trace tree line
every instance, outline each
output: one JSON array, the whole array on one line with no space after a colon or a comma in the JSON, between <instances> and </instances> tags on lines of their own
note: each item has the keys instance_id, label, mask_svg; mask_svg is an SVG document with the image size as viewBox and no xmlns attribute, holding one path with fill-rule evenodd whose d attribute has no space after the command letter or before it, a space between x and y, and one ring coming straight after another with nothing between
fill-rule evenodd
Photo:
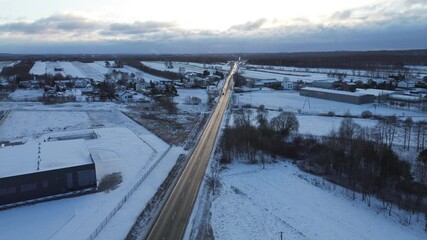
<instances>
[{"instance_id":1,"label":"tree line","mask_svg":"<svg viewBox=\"0 0 427 240\"><path fill-rule=\"evenodd\" d=\"M136 60L129 60L124 62L128 65L135 68L147 73L150 74L172 80L177 80L181 79L181 75L178 73L167 71L163 71L151 68L141 63L140 61Z\"/></svg>"}]
</instances>

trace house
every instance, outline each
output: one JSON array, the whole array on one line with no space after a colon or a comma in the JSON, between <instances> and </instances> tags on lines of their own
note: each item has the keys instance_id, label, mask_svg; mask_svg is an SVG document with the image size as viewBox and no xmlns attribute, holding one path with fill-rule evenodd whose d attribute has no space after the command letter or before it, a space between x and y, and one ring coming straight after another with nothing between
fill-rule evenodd
<instances>
[{"instance_id":1,"label":"house","mask_svg":"<svg viewBox=\"0 0 427 240\"><path fill-rule=\"evenodd\" d=\"M341 89L345 91L354 92L356 91L357 84L353 82L343 82L341 85Z\"/></svg>"},{"instance_id":2,"label":"house","mask_svg":"<svg viewBox=\"0 0 427 240\"><path fill-rule=\"evenodd\" d=\"M264 87L264 83L262 83L259 79L251 78L246 78L246 86L250 88L260 88Z\"/></svg>"},{"instance_id":3,"label":"house","mask_svg":"<svg viewBox=\"0 0 427 240\"><path fill-rule=\"evenodd\" d=\"M282 84L281 84L284 90L293 90L294 88L294 82L290 81L289 79L285 77L282 82Z\"/></svg>"},{"instance_id":4,"label":"house","mask_svg":"<svg viewBox=\"0 0 427 240\"><path fill-rule=\"evenodd\" d=\"M75 88L85 88L89 86L87 85L91 85L91 79L83 78L81 79L79 79L75 80L74 85Z\"/></svg>"},{"instance_id":5,"label":"house","mask_svg":"<svg viewBox=\"0 0 427 240\"><path fill-rule=\"evenodd\" d=\"M410 89L411 88L415 88L415 84L416 84L414 80L406 79L408 80L404 80L400 81L397 83L397 87L402 88Z\"/></svg>"},{"instance_id":6,"label":"house","mask_svg":"<svg viewBox=\"0 0 427 240\"><path fill-rule=\"evenodd\" d=\"M184 75L186 71L185 68L186 67L179 67L179 73L182 75Z\"/></svg>"},{"instance_id":7,"label":"house","mask_svg":"<svg viewBox=\"0 0 427 240\"><path fill-rule=\"evenodd\" d=\"M19 87L24 88L32 89L36 89L40 87L40 83L42 83L38 80L23 80L25 81L20 81L18 84Z\"/></svg>"},{"instance_id":8,"label":"house","mask_svg":"<svg viewBox=\"0 0 427 240\"><path fill-rule=\"evenodd\" d=\"M8 81L4 80L0 80L0 89L8 89L9 88L9 84Z\"/></svg>"},{"instance_id":9,"label":"house","mask_svg":"<svg viewBox=\"0 0 427 240\"><path fill-rule=\"evenodd\" d=\"M95 166L92 154L89 152L84 139L75 139L74 140L35 142L27 143L15 146L7 146L0 149L0 206L5 207L45 200L61 196L80 193L96 189L97 185Z\"/></svg>"},{"instance_id":10,"label":"house","mask_svg":"<svg viewBox=\"0 0 427 240\"><path fill-rule=\"evenodd\" d=\"M282 87L280 82L276 79L262 79L260 80L266 88L267 87L275 89L278 89Z\"/></svg>"},{"instance_id":11,"label":"house","mask_svg":"<svg viewBox=\"0 0 427 240\"><path fill-rule=\"evenodd\" d=\"M313 81L311 85L313 87L327 89L333 89L334 83L333 85L334 81L327 80L325 81Z\"/></svg>"},{"instance_id":12,"label":"house","mask_svg":"<svg viewBox=\"0 0 427 240\"><path fill-rule=\"evenodd\" d=\"M185 83L185 86L188 87L199 87L204 88L208 85L209 81L208 79L195 76L190 76Z\"/></svg>"}]
</instances>

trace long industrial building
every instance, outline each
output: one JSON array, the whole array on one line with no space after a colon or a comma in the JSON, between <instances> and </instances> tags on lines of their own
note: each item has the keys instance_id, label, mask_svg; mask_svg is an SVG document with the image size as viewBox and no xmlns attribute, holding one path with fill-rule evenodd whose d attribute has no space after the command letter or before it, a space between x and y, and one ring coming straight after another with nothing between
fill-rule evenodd
<instances>
[{"instance_id":1,"label":"long industrial building","mask_svg":"<svg viewBox=\"0 0 427 240\"><path fill-rule=\"evenodd\" d=\"M40 142L33 142L15 146L9 146L0 148L0 206L5 206L13 204L46 199L65 194L70 194L92 189L96 189L97 185L96 177L95 164L83 138L75 140L54 141Z\"/></svg>"},{"instance_id":2,"label":"long industrial building","mask_svg":"<svg viewBox=\"0 0 427 240\"><path fill-rule=\"evenodd\" d=\"M310 87L305 87L300 90L300 95L310 97L328 100L341 102L353 104L362 104L373 103L375 100L375 96L370 94L366 94L358 92L350 92L335 90L318 88Z\"/></svg>"}]
</instances>

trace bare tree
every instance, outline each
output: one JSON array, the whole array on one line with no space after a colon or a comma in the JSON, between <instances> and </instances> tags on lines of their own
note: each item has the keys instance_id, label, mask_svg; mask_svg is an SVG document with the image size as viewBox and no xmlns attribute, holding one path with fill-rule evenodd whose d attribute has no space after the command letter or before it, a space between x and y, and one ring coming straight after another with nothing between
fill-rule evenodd
<instances>
[{"instance_id":1,"label":"bare tree","mask_svg":"<svg viewBox=\"0 0 427 240\"><path fill-rule=\"evenodd\" d=\"M207 185L208 186L210 190L212 190L213 195L216 195L217 191L221 186L220 168L218 163L216 162L211 166L211 170L209 174L205 177Z\"/></svg>"},{"instance_id":2,"label":"bare tree","mask_svg":"<svg viewBox=\"0 0 427 240\"><path fill-rule=\"evenodd\" d=\"M274 131L281 133L280 134L285 137L293 133L298 131L299 127L299 123L297 118L294 113L288 112L282 112L277 116L273 118L272 118L270 123Z\"/></svg>"},{"instance_id":3,"label":"bare tree","mask_svg":"<svg viewBox=\"0 0 427 240\"><path fill-rule=\"evenodd\" d=\"M403 124L404 134L404 149L410 150L409 149L410 145L411 133L413 125L413 121L411 117L408 117L404 120Z\"/></svg>"}]
</instances>

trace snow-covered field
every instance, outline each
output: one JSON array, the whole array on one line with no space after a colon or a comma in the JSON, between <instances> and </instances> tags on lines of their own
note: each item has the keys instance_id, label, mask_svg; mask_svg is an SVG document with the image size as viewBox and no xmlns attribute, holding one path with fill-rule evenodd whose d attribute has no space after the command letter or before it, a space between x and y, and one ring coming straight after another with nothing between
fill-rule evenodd
<instances>
[{"instance_id":1,"label":"snow-covered field","mask_svg":"<svg viewBox=\"0 0 427 240\"><path fill-rule=\"evenodd\" d=\"M302 134L306 134L318 136L324 136L329 134L333 130L338 131L343 118L337 117L310 116L298 115L299 128L298 133ZM354 122L364 127L374 127L379 121L367 119L354 119Z\"/></svg>"},{"instance_id":2,"label":"snow-covered field","mask_svg":"<svg viewBox=\"0 0 427 240\"><path fill-rule=\"evenodd\" d=\"M401 117L412 116L414 120L419 120L427 118L425 113L396 109L391 108L375 104L366 104L358 105L320 99L301 96L296 92L279 91L267 89L262 89L264 90L240 94L236 94L236 104L250 104L256 107L262 104L267 108L274 109L282 108L285 111L291 111L296 112L301 111L302 114L315 114L333 112L342 115L348 112L353 115L360 115L363 111L368 110L377 115L395 115Z\"/></svg>"},{"instance_id":3,"label":"snow-covered field","mask_svg":"<svg viewBox=\"0 0 427 240\"><path fill-rule=\"evenodd\" d=\"M85 129L91 127L90 119L87 113L74 111L75 112L65 111L58 112L52 111L12 111L7 117L3 124L0 127L0 140L11 140L23 138L35 138L46 133L64 131Z\"/></svg>"},{"instance_id":4,"label":"snow-covered field","mask_svg":"<svg viewBox=\"0 0 427 240\"><path fill-rule=\"evenodd\" d=\"M335 240L350 239L394 240L426 239L427 235L423 230L423 221L406 227L400 224L398 214L405 214L394 212L390 218L387 213L381 209L381 203L373 200L373 205L369 207L357 197L353 202L339 186L334 191L314 186L309 179L317 179L302 172L293 164L286 162L281 162L276 164L267 165L264 171L260 165L249 165L238 163L234 163L221 173L221 181L223 185L219 196L213 201L211 211L211 222L214 234L216 239L231 239L235 240L244 239L280 239L280 233L283 232L283 239L294 239Z\"/></svg>"},{"instance_id":5,"label":"snow-covered field","mask_svg":"<svg viewBox=\"0 0 427 240\"><path fill-rule=\"evenodd\" d=\"M226 64L207 64L187 62L172 62L172 64L173 68L167 68L164 62L158 61L144 61L140 63L142 63L148 67L162 71L179 72L179 68L182 67L184 68L186 72L192 72L201 73L205 70L207 70L211 72L216 68L220 70L228 70L229 66L224 65Z\"/></svg>"},{"instance_id":6,"label":"snow-covered field","mask_svg":"<svg viewBox=\"0 0 427 240\"><path fill-rule=\"evenodd\" d=\"M32 68L29 73L31 74L38 75L49 74L51 75L60 74L64 76L70 75L72 77L83 78L87 77L86 76L83 72L78 69L70 62L47 62L37 61ZM62 71L57 71L54 69L62 69Z\"/></svg>"}]
</instances>

